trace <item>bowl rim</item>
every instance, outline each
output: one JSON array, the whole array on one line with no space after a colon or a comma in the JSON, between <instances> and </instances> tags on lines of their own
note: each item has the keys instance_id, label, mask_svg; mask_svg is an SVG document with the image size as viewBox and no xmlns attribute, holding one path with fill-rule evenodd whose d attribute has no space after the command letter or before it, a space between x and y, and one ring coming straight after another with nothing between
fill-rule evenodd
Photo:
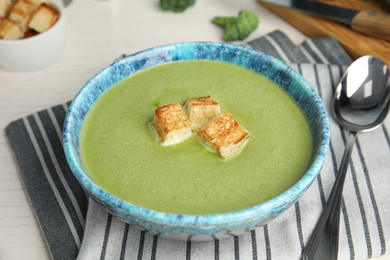
<instances>
[{"instance_id":1,"label":"bowl rim","mask_svg":"<svg viewBox=\"0 0 390 260\"><path fill-rule=\"evenodd\" d=\"M98 203L107 207L114 214L120 216L130 213L134 219L132 221L140 223L143 227L151 229L155 228L160 232L179 233L183 231L190 232L194 234L211 233L224 229L247 228L249 223L260 222L265 218L280 214L285 208L281 210L274 207L276 205L291 206L310 186L319 173L325 160L325 156L328 150L330 139L330 134L328 116L321 99L317 93L303 77L283 62L271 56L260 51L243 46L227 43L200 41L194 42L186 42L169 44L151 48L134 53L119 60L104 68L88 81L81 89L71 103L65 119L64 126L63 146L68 163L75 176L81 184ZM316 152L313 146L313 156L307 170L297 183L284 192L273 198L257 205L237 211L224 213L204 215L188 215L160 212L138 206L122 200L106 192L91 180L88 176L79 166L77 162L77 150L72 147L72 142L73 137L68 129L74 122L73 111L76 110L82 100L82 96L93 88L94 80L103 73L107 73L115 67L135 59L140 56L150 53L154 51L171 49L173 47L184 47L196 44L225 47L232 50L239 50L247 52L254 55L259 55L271 60L272 64L285 69L289 69L289 75L300 82L300 85L315 99L314 103L318 113L321 115L321 140Z\"/></svg>"}]
</instances>

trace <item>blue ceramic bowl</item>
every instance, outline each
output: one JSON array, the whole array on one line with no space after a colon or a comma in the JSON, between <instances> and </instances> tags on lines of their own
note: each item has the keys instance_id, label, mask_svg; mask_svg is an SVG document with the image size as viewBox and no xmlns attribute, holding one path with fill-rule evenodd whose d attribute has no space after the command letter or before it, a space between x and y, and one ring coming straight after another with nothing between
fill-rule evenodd
<instances>
[{"instance_id":1,"label":"blue ceramic bowl","mask_svg":"<svg viewBox=\"0 0 390 260\"><path fill-rule=\"evenodd\" d=\"M330 137L328 117L322 101L315 91L302 76L282 62L264 53L245 47L225 43L194 42L168 45L150 49L125 57L102 70L83 87L71 104L65 120L63 145L68 162L73 173L89 195L102 206L106 207L109 211L123 220L132 224L144 230L174 239L187 239L190 235L192 240L207 240L215 238L220 239L231 234L239 234L258 226L264 225L290 207L310 186L318 174L323 164L329 145ZM79 151L79 134L85 116L96 100L109 88L117 82L137 72L159 64L185 60L196 60L205 59L223 61L244 66L264 75L284 88L298 103L309 119L314 137L314 148L309 168L302 178L291 188L274 198L258 205L242 210L228 213L208 215L184 215L163 213L139 207L119 199L104 191L90 178L83 165Z\"/></svg>"}]
</instances>

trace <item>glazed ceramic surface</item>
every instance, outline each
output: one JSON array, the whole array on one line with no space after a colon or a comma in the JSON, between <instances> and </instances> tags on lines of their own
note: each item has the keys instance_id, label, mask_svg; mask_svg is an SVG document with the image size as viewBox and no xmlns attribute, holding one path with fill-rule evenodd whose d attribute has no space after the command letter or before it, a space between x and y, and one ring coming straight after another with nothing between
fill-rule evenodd
<instances>
[{"instance_id":1,"label":"glazed ceramic surface","mask_svg":"<svg viewBox=\"0 0 390 260\"><path fill-rule=\"evenodd\" d=\"M125 221L135 225L144 230L160 234L165 237L177 239L187 239L190 235L192 240L207 240L215 238L222 238L231 234L237 235L258 226L264 225L290 207L310 186L318 174L323 164L328 149L330 138L328 116L320 98L311 86L297 73L281 61L261 52L241 46L223 43L198 42L174 44L158 47L147 50L125 57L102 70L83 87L71 104L64 125L64 150L71 169L78 180L92 198L115 215ZM185 60L195 60L204 59L223 61L240 65L264 75L284 88L297 102L308 118L313 132L314 140L314 147L311 161L308 170L300 180L292 187L275 198L255 206L235 212L210 215L183 215L158 212L136 206L121 200L104 191L91 180L82 163L79 151L79 136L81 127L86 114L97 99L109 88L117 82L137 72L159 64Z\"/></svg>"}]
</instances>

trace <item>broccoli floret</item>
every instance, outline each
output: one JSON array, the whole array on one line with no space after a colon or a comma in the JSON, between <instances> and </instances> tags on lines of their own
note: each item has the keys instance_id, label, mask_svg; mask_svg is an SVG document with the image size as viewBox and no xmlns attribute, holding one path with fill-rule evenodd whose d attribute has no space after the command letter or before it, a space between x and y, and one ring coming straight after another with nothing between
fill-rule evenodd
<instances>
[{"instance_id":1,"label":"broccoli floret","mask_svg":"<svg viewBox=\"0 0 390 260\"><path fill-rule=\"evenodd\" d=\"M183 12L186 8L191 6L194 5L195 1L196 0L160 0L160 5L162 8L162 9L171 11L176 12Z\"/></svg>"},{"instance_id":2,"label":"broccoli floret","mask_svg":"<svg viewBox=\"0 0 390 260\"><path fill-rule=\"evenodd\" d=\"M259 20L256 14L248 10L244 9L239 12L238 17L215 17L212 21L212 23L227 28L223 38L226 41L242 40L249 36L258 26Z\"/></svg>"}]
</instances>

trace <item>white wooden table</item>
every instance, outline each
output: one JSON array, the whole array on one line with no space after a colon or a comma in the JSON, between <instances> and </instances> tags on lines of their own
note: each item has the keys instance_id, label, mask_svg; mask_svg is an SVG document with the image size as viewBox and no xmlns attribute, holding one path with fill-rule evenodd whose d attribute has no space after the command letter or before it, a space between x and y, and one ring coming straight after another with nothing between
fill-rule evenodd
<instances>
[{"instance_id":1,"label":"white wooden table","mask_svg":"<svg viewBox=\"0 0 390 260\"><path fill-rule=\"evenodd\" d=\"M147 48L170 43L193 41L222 41L223 30L209 22L215 16L236 16L239 10L245 8L256 12L260 20L260 24L256 31L249 36L246 41L259 37L278 29L287 34L295 44L303 42L304 36L288 24L253 0L197 0L195 5L182 14L162 11L159 6L159 0L74 0L66 9L67 29L67 44L63 56L57 63L42 71L31 73L10 73L0 69L0 142L0 259L41 259L50 259L49 253L22 184L17 166L3 130L9 122L37 111L72 99L87 80L122 54L130 54ZM390 259L390 257L382 257L381 259Z\"/></svg>"}]
</instances>

